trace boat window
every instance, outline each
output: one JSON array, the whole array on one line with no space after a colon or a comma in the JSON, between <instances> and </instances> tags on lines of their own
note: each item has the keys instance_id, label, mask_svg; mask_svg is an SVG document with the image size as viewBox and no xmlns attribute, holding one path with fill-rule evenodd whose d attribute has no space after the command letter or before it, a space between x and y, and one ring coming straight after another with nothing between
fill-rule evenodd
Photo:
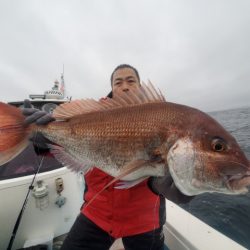
<instances>
[{"instance_id":1,"label":"boat window","mask_svg":"<svg viewBox=\"0 0 250 250\"><path fill-rule=\"evenodd\" d=\"M33 144L29 143L31 144L20 154L14 159L0 167L0 180L2 180L20 177L35 174L36 172L42 157L41 155L38 156L35 151L34 148ZM53 156L53 155L48 152L48 153L44 154L44 158L43 163L40 169L39 173L54 170L63 167L63 165L56 160Z\"/></svg>"}]
</instances>

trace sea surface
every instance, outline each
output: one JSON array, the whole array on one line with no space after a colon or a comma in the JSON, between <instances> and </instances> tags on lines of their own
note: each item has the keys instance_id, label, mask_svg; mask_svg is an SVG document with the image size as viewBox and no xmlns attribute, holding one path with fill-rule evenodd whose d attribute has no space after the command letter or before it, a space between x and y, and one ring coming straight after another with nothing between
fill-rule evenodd
<instances>
[{"instance_id":1,"label":"sea surface","mask_svg":"<svg viewBox=\"0 0 250 250\"><path fill-rule=\"evenodd\" d=\"M216 194L204 194L197 196L188 204L181 206L186 210L206 223L248 249L250 249L250 191L247 194L234 196L230 195ZM236 139L250 161L250 106L245 108L241 108L223 111L211 112L209 114L223 125Z\"/></svg>"}]
</instances>

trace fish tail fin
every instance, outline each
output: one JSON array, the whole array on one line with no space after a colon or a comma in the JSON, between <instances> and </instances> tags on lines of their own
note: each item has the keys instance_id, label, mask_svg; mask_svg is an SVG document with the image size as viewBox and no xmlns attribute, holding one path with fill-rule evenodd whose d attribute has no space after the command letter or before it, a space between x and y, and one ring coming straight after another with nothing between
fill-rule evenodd
<instances>
[{"instance_id":1,"label":"fish tail fin","mask_svg":"<svg viewBox=\"0 0 250 250\"><path fill-rule=\"evenodd\" d=\"M11 105L0 102L0 166L10 161L25 149L29 143L29 136L31 132L31 128L24 123L25 117L22 113L21 110Z\"/></svg>"}]
</instances>

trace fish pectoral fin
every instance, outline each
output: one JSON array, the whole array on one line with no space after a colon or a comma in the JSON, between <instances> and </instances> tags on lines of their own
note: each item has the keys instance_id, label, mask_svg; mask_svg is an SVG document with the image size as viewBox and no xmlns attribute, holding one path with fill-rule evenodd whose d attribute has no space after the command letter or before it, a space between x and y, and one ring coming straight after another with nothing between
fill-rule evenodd
<instances>
[{"instance_id":1,"label":"fish pectoral fin","mask_svg":"<svg viewBox=\"0 0 250 250\"><path fill-rule=\"evenodd\" d=\"M86 172L92 168L92 165L88 164L84 164L84 163L79 161L75 158L69 153L64 150L66 149L60 146L51 144L47 144L50 149L50 151L56 159L57 160L64 166L76 172L81 171L82 171L84 175Z\"/></svg>"},{"instance_id":2,"label":"fish pectoral fin","mask_svg":"<svg viewBox=\"0 0 250 250\"><path fill-rule=\"evenodd\" d=\"M147 160L140 159L132 161L125 165L122 169L123 169L120 174L116 177L109 183L105 186L103 190L110 186L111 185L115 182L119 180L124 177L140 168L149 163L149 161Z\"/></svg>"},{"instance_id":3,"label":"fish pectoral fin","mask_svg":"<svg viewBox=\"0 0 250 250\"><path fill-rule=\"evenodd\" d=\"M116 177L110 182L102 188L99 192L95 194L91 200L86 205L86 207L90 205L95 199L98 195L110 186L115 182L127 175L144 166L144 165L149 163L149 161L141 159L139 159L130 162L123 167L123 171Z\"/></svg>"},{"instance_id":4,"label":"fish pectoral fin","mask_svg":"<svg viewBox=\"0 0 250 250\"><path fill-rule=\"evenodd\" d=\"M115 185L115 189L128 189L135 186L140 183L144 181L144 180L148 178L149 177L143 177L136 180L130 181L122 181L118 182L116 186Z\"/></svg>"}]
</instances>

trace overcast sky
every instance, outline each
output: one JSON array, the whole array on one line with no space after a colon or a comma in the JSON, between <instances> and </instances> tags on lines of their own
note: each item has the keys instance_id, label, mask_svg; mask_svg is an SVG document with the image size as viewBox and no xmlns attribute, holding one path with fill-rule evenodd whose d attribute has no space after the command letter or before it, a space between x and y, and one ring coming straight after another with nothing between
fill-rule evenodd
<instances>
[{"instance_id":1,"label":"overcast sky","mask_svg":"<svg viewBox=\"0 0 250 250\"><path fill-rule=\"evenodd\" d=\"M123 0L38 0L0 0L0 101L24 100L30 94L43 94L44 90L52 88L55 79L59 80L64 66L64 74L68 93L75 99L80 98L92 97L96 99L106 95L110 90L110 74L118 64L127 63L137 67L143 81L151 80L161 90L169 101L196 107L204 111L219 110L250 105L250 0L244 0L151 0Z\"/></svg>"}]
</instances>

